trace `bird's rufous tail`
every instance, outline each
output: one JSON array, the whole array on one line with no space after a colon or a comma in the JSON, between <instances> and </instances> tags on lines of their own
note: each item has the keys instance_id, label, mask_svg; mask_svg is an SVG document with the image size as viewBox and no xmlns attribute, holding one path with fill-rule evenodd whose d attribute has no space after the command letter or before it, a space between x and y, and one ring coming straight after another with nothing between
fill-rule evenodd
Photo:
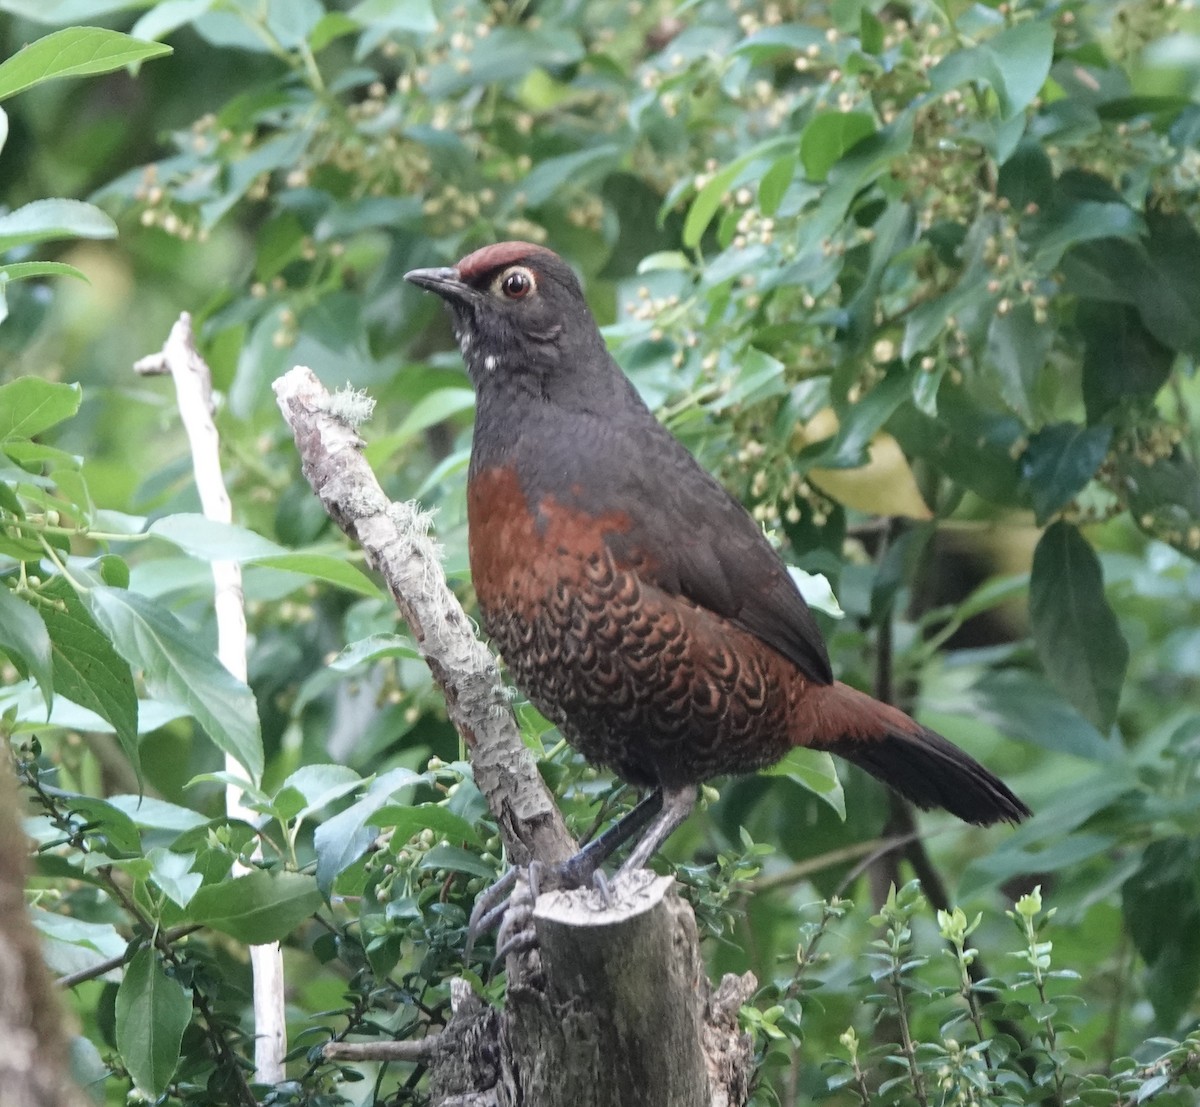
<instances>
[{"instance_id":1,"label":"bird's rufous tail","mask_svg":"<svg viewBox=\"0 0 1200 1107\"><path fill-rule=\"evenodd\" d=\"M968 823L986 825L1001 821L1016 823L1031 813L1024 803L999 779L944 737L922 726L902 712L840 682L807 688L792 726L795 744L829 751L858 765L922 809L941 807Z\"/></svg>"}]
</instances>

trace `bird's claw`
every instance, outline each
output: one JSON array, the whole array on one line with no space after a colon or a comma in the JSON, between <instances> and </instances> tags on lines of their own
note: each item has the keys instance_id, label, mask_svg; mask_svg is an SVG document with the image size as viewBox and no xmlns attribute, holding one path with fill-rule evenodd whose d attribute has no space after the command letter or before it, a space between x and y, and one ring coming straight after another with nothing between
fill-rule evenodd
<instances>
[{"instance_id":1,"label":"bird's claw","mask_svg":"<svg viewBox=\"0 0 1200 1107\"><path fill-rule=\"evenodd\" d=\"M469 960L476 940L482 934L490 932L502 919L507 907L520 870L514 865L477 897L468 922L467 940L464 959Z\"/></svg>"},{"instance_id":2,"label":"bird's claw","mask_svg":"<svg viewBox=\"0 0 1200 1107\"><path fill-rule=\"evenodd\" d=\"M536 933L533 926L533 912L537 894L537 878L533 876L536 867L531 866L524 884L518 883L516 888L503 905L504 912L496 933L496 953L490 969L493 974L509 955L530 952L537 944Z\"/></svg>"},{"instance_id":3,"label":"bird's claw","mask_svg":"<svg viewBox=\"0 0 1200 1107\"><path fill-rule=\"evenodd\" d=\"M592 875L592 889L599 897L605 909L612 909L615 905L612 887L607 877L602 869L597 868Z\"/></svg>"},{"instance_id":4,"label":"bird's claw","mask_svg":"<svg viewBox=\"0 0 1200 1107\"><path fill-rule=\"evenodd\" d=\"M590 885L606 908L612 907L614 902L611 886L604 873L589 856L581 853L552 866L535 860L523 868L514 866L477 898L469 920L465 957L469 959L473 947L481 935L496 929L496 952L491 971L511 953L527 952L536 947L537 941L532 924L534 907L539 896L547 891L570 890ZM524 883L518 879L524 873Z\"/></svg>"}]
</instances>

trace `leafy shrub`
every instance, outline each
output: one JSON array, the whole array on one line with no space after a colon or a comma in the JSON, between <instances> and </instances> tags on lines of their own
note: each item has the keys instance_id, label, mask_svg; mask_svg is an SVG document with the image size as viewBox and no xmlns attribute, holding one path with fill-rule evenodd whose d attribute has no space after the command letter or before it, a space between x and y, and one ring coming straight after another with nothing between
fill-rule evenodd
<instances>
[{"instance_id":1,"label":"leafy shrub","mask_svg":"<svg viewBox=\"0 0 1200 1107\"><path fill-rule=\"evenodd\" d=\"M74 26L39 37L56 8L2 0L11 59L0 71L6 164L0 234L5 380L0 391L0 648L10 662L0 708L33 799L41 870L32 893L53 966L80 979L127 958L74 990L98 1080L109 1069L183 1102L237 1101L250 1048L243 943L284 937L294 978L291 1079L275 1102L335 1103L365 1076L307 1054L331 1034L420 1035L442 1022L469 901L499 869L498 842L430 681L382 594L330 532L297 469L268 386L295 361L368 390L382 403L367 452L394 495L433 506L450 573L469 602L462 489L472 401L439 311L398 278L498 237L548 241L578 267L616 354L665 421L751 508L792 564L830 581L846 617L821 615L841 674L898 688L928 721L996 767L1039 813L1019 831L943 833L936 816L920 823L933 870L953 874L959 901L985 913L973 939L1006 989L999 1001L919 938L932 924L904 887L879 909L886 938L830 897L819 925L840 941L813 997L808 960L746 1017L768 1043L760 1100L826 1091L928 1100L1129 1102L1180 1091L1194 1064L1200 899L1196 884L1196 635L1200 524L1195 365L1200 339L1195 12L1181 4L864 5L593 3L184 2L79 5L139 37ZM710 943L713 970L752 967L765 982L794 960L798 905L834 895L899 829L875 784L798 756L773 775L726 784L671 844L698 908L724 940ZM191 310L215 380L227 478L240 527L202 521L170 405L123 366L154 349L181 308ZM1055 963L1078 974L1074 1007L1048 982L1004 973L997 888L1027 905L1037 883L1057 906ZM246 685L217 665L207 560L242 560L255 653ZM623 800L522 708L527 737L577 827ZM263 829L224 815L224 751L238 761ZM169 1032L147 1050L125 1031L133 1001L158 1004ZM1044 915L1019 909L1021 972L1036 976ZM419 1099L419 1071L394 1067L373 1085L379 1098ZM983 1031L957 1002L976 997ZM105 72L142 60L136 79Z\"/></svg>"}]
</instances>

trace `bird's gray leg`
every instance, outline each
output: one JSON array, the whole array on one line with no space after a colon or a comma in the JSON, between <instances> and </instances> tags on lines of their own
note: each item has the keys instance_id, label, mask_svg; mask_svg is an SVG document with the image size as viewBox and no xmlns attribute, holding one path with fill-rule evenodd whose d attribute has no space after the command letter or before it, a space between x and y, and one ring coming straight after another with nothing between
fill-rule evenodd
<instances>
[{"instance_id":1,"label":"bird's gray leg","mask_svg":"<svg viewBox=\"0 0 1200 1107\"><path fill-rule=\"evenodd\" d=\"M618 848L644 828L659 814L663 806L663 793L661 789L656 789L645 797L632 809L557 868L555 875L561 878L561 882L550 885L556 887L579 887L589 882L600 867Z\"/></svg>"},{"instance_id":2,"label":"bird's gray leg","mask_svg":"<svg viewBox=\"0 0 1200 1107\"><path fill-rule=\"evenodd\" d=\"M697 797L697 786L687 785L679 788L663 788L661 792L661 811L645 832L619 870L618 877L644 867L653 855L667 839L687 818L693 810Z\"/></svg>"}]
</instances>

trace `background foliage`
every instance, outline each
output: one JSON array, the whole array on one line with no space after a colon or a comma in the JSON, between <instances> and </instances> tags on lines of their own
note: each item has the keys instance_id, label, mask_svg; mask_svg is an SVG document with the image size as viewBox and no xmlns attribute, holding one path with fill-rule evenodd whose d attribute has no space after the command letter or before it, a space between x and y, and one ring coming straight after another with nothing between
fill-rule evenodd
<instances>
[{"instance_id":1,"label":"background foliage","mask_svg":"<svg viewBox=\"0 0 1200 1107\"><path fill-rule=\"evenodd\" d=\"M171 1102L244 1102L248 1020L244 942L286 939L294 1060L272 1103L419 1102L420 1069L335 1069L309 1051L333 1034L422 1035L446 1016L446 978L460 972L464 910L499 870L498 842L431 684L384 597L332 532L300 476L269 383L296 362L380 400L367 453L394 495L434 506L450 573L467 600L463 489L472 399L440 311L399 277L501 237L550 243L577 267L617 356L669 426L750 506L794 566L829 578L845 616L823 618L840 674L896 693L1009 781L1038 814L1018 831L964 829L932 814L918 824L933 865L980 923L923 908L887 858L861 866L903 822L875 783L808 757L774 775L724 784L668 849L712 939L713 970L753 968L765 988L747 1018L765 1052L759 1103L835 1091L840 1098L1113 1102L1155 1094L1180 1098L1198 1048L1170 1044L1195 1028L1200 964L1198 837L1200 541L1196 359L1200 352L1200 18L1189 3L741 3L236 0L4 0L0 214L0 649L7 661L0 713L32 801L40 865L31 900L54 969L79 975L80 1069L101 1102L122 1103L131 1084ZM218 419L239 528L203 522L171 397L129 371L185 309L193 312L219 388ZM209 558L244 561L253 641L249 688L214 661ZM527 737L581 831L612 792L524 707ZM235 755L254 786L267 858L250 876L227 879L257 835L222 815L222 749ZM963 1002L971 943L1006 986L977 1025Z\"/></svg>"}]
</instances>

